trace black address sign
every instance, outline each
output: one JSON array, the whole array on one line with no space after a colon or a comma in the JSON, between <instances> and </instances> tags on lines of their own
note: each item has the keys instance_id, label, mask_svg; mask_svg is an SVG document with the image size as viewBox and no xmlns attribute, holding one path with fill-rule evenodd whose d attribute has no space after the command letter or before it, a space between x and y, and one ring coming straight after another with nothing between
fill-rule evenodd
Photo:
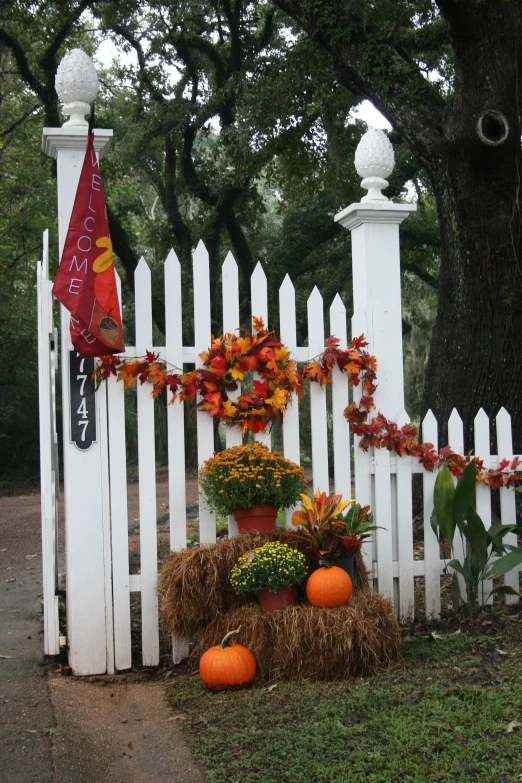
<instances>
[{"instance_id":1,"label":"black address sign","mask_svg":"<svg viewBox=\"0 0 522 783\"><path fill-rule=\"evenodd\" d=\"M95 382L91 378L94 368L94 358L81 358L77 352L73 350L69 353L70 359L70 434L71 440L80 450L87 450L96 440L95 393Z\"/></svg>"}]
</instances>

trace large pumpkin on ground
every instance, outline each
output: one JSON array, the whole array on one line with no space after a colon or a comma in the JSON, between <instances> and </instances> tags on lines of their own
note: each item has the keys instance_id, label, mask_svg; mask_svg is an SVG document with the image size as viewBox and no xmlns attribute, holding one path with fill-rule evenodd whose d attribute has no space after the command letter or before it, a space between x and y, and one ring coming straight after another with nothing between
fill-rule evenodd
<instances>
[{"instance_id":1,"label":"large pumpkin on ground","mask_svg":"<svg viewBox=\"0 0 522 783\"><path fill-rule=\"evenodd\" d=\"M256 662L252 652L242 645L236 644L229 645L229 639L240 631L238 630L230 632L226 635L220 645L209 648L201 657L199 667L200 676L205 685L212 690L217 691L240 688L254 681L256 672Z\"/></svg>"},{"instance_id":2,"label":"large pumpkin on ground","mask_svg":"<svg viewBox=\"0 0 522 783\"><path fill-rule=\"evenodd\" d=\"M306 593L308 601L315 607L323 607L332 608L346 604L350 600L352 593L352 582L349 575L342 569L336 566L331 566L330 564L323 561L321 567L312 573L306 584Z\"/></svg>"}]
</instances>

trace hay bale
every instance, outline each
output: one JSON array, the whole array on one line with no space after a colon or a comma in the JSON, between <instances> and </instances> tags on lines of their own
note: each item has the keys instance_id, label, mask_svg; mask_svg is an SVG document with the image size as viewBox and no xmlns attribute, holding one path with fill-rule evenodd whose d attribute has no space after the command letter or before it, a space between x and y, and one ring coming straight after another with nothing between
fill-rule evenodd
<instances>
[{"instance_id":1,"label":"hay bale","mask_svg":"<svg viewBox=\"0 0 522 783\"><path fill-rule=\"evenodd\" d=\"M216 617L225 616L229 611L255 603L255 598L237 595L229 583L230 572L238 557L270 540L280 540L290 544L296 543L291 533L282 529L268 535L253 533L240 536L214 544L204 545L194 549L171 553L164 562L159 576L160 616L164 626L168 632L195 639ZM368 576L361 557L357 555L355 561L355 586L358 591L368 585Z\"/></svg>"},{"instance_id":2,"label":"hay bale","mask_svg":"<svg viewBox=\"0 0 522 783\"><path fill-rule=\"evenodd\" d=\"M348 605L332 609L317 608L307 605L294 606L280 612L264 613L255 605L239 607L224 615L217 616L204 631L191 656L191 663L196 666L202 653L210 647L219 643L228 631L241 627L237 642L249 648L256 657L259 681L282 680L340 680L349 677L370 676L398 659L400 647L400 632L391 604L385 597L367 588L355 594Z\"/></svg>"}]
</instances>

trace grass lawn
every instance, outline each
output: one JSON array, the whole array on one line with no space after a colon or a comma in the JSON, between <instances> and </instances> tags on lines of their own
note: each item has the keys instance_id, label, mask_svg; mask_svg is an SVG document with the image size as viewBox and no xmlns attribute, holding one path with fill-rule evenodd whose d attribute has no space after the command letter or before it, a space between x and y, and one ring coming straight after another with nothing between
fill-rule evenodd
<instances>
[{"instance_id":1,"label":"grass lawn","mask_svg":"<svg viewBox=\"0 0 522 783\"><path fill-rule=\"evenodd\" d=\"M463 625L461 634L450 635L456 626L442 624L418 626L403 632L403 660L395 667L374 678L333 683L299 683L281 682L234 692L212 693L203 686L197 674L178 674L170 681L169 692L175 717L183 727L194 757L201 763L209 783L389 783L423 783L428 780L449 783L514 783L522 778L522 614L512 614L506 609L501 613L483 612L472 632Z\"/></svg>"}]
</instances>

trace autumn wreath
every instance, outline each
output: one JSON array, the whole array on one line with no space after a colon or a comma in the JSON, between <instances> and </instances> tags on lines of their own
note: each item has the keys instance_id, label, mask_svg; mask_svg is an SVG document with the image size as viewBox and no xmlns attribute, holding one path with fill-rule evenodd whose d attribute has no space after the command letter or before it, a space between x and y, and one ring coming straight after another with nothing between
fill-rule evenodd
<instances>
[{"instance_id":1,"label":"autumn wreath","mask_svg":"<svg viewBox=\"0 0 522 783\"><path fill-rule=\"evenodd\" d=\"M113 356L101 357L95 371L97 383L114 373L128 388L136 385L137 381L151 383L153 387L153 398L158 397L166 386L173 393L173 399L194 400L201 396L195 407L205 410L212 416L231 424L240 425L243 434L249 430L255 433L262 432L277 418L282 419L292 393L300 390L302 379L288 350L272 331L265 328L262 319L253 318L253 333L240 330L238 334L226 333L212 339L210 349L200 354L202 366L188 373L169 372L164 362L159 361L159 355L148 352L143 360L125 361ZM256 372L257 377L246 385L247 374ZM241 382L248 387L239 391Z\"/></svg>"}]
</instances>

